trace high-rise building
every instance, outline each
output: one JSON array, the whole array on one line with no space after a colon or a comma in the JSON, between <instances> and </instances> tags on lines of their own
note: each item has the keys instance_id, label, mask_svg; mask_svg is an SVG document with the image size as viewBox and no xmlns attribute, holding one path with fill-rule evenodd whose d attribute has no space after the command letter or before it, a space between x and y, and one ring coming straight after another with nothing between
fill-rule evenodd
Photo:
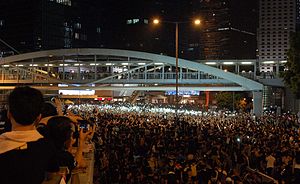
<instances>
[{"instance_id":1,"label":"high-rise building","mask_svg":"<svg viewBox=\"0 0 300 184\"><path fill-rule=\"evenodd\" d=\"M65 48L88 47L100 46L99 40L101 39L101 26L100 21L95 4L97 3L92 1L78 0L12 0L10 1L1 1L0 4L1 9L0 14L0 39L2 40L0 44L1 51L4 52L13 50L21 52L27 52L41 50Z\"/></svg>"},{"instance_id":2,"label":"high-rise building","mask_svg":"<svg viewBox=\"0 0 300 184\"><path fill-rule=\"evenodd\" d=\"M255 58L256 42L256 30L258 23L258 18L257 14L258 4L256 0L252 1L247 0L242 2L237 0L205 0L201 1L193 1L192 5L193 7L193 11L200 15L204 21L201 30L201 37L199 45L203 46L203 55L202 59L251 59Z\"/></svg>"},{"instance_id":3,"label":"high-rise building","mask_svg":"<svg viewBox=\"0 0 300 184\"><path fill-rule=\"evenodd\" d=\"M155 0L151 1L129 0L109 0L105 1L81 0L12 0L0 2L1 9L0 14L0 38L15 49L22 52L52 49L86 47L97 47L125 49L142 51L173 56L175 55L175 22L179 22L179 57L195 60L200 59L252 59L256 57L257 0L203 0ZM200 18L202 23L199 27L192 26L193 18ZM162 24L154 26L152 23L153 17L162 19ZM3 41L0 45L1 51L11 50Z\"/></svg>"},{"instance_id":4,"label":"high-rise building","mask_svg":"<svg viewBox=\"0 0 300 184\"><path fill-rule=\"evenodd\" d=\"M259 5L259 17L258 40L258 51L259 67L261 72L274 72L278 74L280 71L284 70L284 66L283 66L287 59L287 52L289 48L289 43L290 33L296 31L296 21L300 22L299 21L299 14L296 20L297 15L296 10L299 13L299 9L297 9L297 4L300 1L292 0L260 0Z\"/></svg>"},{"instance_id":5,"label":"high-rise building","mask_svg":"<svg viewBox=\"0 0 300 184\"><path fill-rule=\"evenodd\" d=\"M296 0L296 30L299 31L300 29L300 0Z\"/></svg>"},{"instance_id":6,"label":"high-rise building","mask_svg":"<svg viewBox=\"0 0 300 184\"><path fill-rule=\"evenodd\" d=\"M107 8L108 12L105 14L118 17L111 25L110 34L117 30L119 34L114 37L105 37L110 39L107 46L117 48L123 48L133 50L139 50L174 56L175 54L175 26L174 22L179 22L179 57L183 58L192 59L254 59L256 56L256 31L258 23L258 4L257 0L246 0L242 2L238 0L193 0L185 1L175 0L169 1L157 0L149 2L141 1L129 1L136 6L128 6L129 2L125 0L121 2L128 5L121 8L119 1L112 6L115 10L111 12L111 8ZM192 20L196 18L201 18L201 25L197 27L192 25ZM161 18L161 24L156 26L152 24L153 18ZM115 13L118 8L118 15Z\"/></svg>"},{"instance_id":7,"label":"high-rise building","mask_svg":"<svg viewBox=\"0 0 300 184\"><path fill-rule=\"evenodd\" d=\"M291 33L296 31L299 26L300 20L299 15L299 0L259 0L259 17L258 40L258 66L260 73L260 78L268 78L266 81L263 92L264 107L280 107L286 110L289 109L297 110L297 108L294 104L297 102L295 97L287 87L284 87L280 77L280 72L285 70L285 64L287 61L287 53L289 49L289 42Z\"/></svg>"}]
</instances>

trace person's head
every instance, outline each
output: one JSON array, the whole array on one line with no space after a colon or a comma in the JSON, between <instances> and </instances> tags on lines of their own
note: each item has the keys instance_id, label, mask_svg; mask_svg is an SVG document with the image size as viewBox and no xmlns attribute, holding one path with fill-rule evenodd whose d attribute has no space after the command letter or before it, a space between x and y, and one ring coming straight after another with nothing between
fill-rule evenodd
<instances>
[{"instance_id":1,"label":"person's head","mask_svg":"<svg viewBox=\"0 0 300 184\"><path fill-rule=\"evenodd\" d=\"M52 116L54 116L58 115L58 114L57 110L55 106L52 102L51 102L48 101L44 103L43 108L41 114L42 114L42 118Z\"/></svg>"},{"instance_id":2,"label":"person's head","mask_svg":"<svg viewBox=\"0 0 300 184\"><path fill-rule=\"evenodd\" d=\"M226 180L226 184L232 184L233 182L233 180L229 177L227 177Z\"/></svg>"},{"instance_id":3,"label":"person's head","mask_svg":"<svg viewBox=\"0 0 300 184\"><path fill-rule=\"evenodd\" d=\"M54 116L49 119L47 124L49 136L51 138L55 145L58 149L62 149L67 148L74 143L74 134L76 130L74 125L71 119L65 116Z\"/></svg>"},{"instance_id":4,"label":"person's head","mask_svg":"<svg viewBox=\"0 0 300 184\"><path fill-rule=\"evenodd\" d=\"M43 98L43 94L38 90L27 86L23 87L16 87L10 94L8 98L9 112L8 116L10 120L12 117L15 121L17 123L24 126L33 124L37 122L40 118L41 112L44 102Z\"/></svg>"}]
</instances>

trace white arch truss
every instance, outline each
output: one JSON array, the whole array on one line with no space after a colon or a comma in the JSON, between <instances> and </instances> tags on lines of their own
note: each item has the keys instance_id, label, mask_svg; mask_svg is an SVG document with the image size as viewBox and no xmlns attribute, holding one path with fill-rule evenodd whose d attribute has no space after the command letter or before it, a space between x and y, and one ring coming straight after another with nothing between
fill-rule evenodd
<instances>
[{"instance_id":1,"label":"white arch truss","mask_svg":"<svg viewBox=\"0 0 300 184\"><path fill-rule=\"evenodd\" d=\"M167 56L149 53L134 51L125 50L109 49L83 48L78 49L67 49L51 50L34 52L16 55L11 56L0 59L0 65L6 65L27 60L49 57L60 56L74 56L78 55L83 56L94 55L113 56L129 58L136 58L141 60L148 61L147 65L152 62L166 64L170 65L175 66L175 58ZM263 87L262 84L244 77L228 72L223 71L223 70L192 61L183 59L178 59L178 66L181 68L187 68L187 69L199 71L207 73L222 79L226 80L239 86L245 91L262 91ZM113 76L109 76L108 78L100 79L94 81L91 83L97 83L109 79L113 78ZM132 61L128 58L128 62Z\"/></svg>"}]
</instances>

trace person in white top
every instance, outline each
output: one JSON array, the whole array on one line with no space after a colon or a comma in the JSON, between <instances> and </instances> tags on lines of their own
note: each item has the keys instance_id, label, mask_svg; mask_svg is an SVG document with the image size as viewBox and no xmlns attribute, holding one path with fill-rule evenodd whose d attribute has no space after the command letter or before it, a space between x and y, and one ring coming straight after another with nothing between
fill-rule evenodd
<instances>
[{"instance_id":1,"label":"person in white top","mask_svg":"<svg viewBox=\"0 0 300 184\"><path fill-rule=\"evenodd\" d=\"M274 175L273 174L273 172L275 164L276 158L275 160L274 153L270 153L266 158L265 160L267 161L266 173L270 176Z\"/></svg>"}]
</instances>

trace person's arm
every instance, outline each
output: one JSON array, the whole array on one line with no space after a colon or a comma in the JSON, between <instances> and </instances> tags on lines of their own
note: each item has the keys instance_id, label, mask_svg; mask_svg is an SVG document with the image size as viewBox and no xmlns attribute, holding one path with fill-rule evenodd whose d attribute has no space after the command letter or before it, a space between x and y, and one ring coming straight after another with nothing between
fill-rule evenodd
<instances>
[{"instance_id":1,"label":"person's arm","mask_svg":"<svg viewBox=\"0 0 300 184\"><path fill-rule=\"evenodd\" d=\"M95 123L92 127L93 128L90 128L88 132L87 137L88 140L92 140L93 137L95 132L96 127Z\"/></svg>"},{"instance_id":2,"label":"person's arm","mask_svg":"<svg viewBox=\"0 0 300 184\"><path fill-rule=\"evenodd\" d=\"M55 105L57 109L57 112L59 116L63 116L62 105L62 103L60 99L59 98L55 98L54 101Z\"/></svg>"},{"instance_id":3,"label":"person's arm","mask_svg":"<svg viewBox=\"0 0 300 184\"><path fill-rule=\"evenodd\" d=\"M80 128L79 139L79 144L77 150L75 154L75 160L76 160L78 164L77 167L84 167L86 166L86 162L85 164L84 160L82 152L83 154L83 148L85 144L86 139L89 132L84 133L82 128L81 130Z\"/></svg>"},{"instance_id":4,"label":"person's arm","mask_svg":"<svg viewBox=\"0 0 300 184\"><path fill-rule=\"evenodd\" d=\"M83 120L82 117L81 117L78 115L72 114L74 113L69 112L67 116L67 117L71 119L72 121L73 122L77 124L78 124L78 120Z\"/></svg>"},{"instance_id":5,"label":"person's arm","mask_svg":"<svg viewBox=\"0 0 300 184\"><path fill-rule=\"evenodd\" d=\"M77 163L77 164L76 168L73 169L71 175L71 184L80 184L79 173L82 173L83 171L82 169L86 167L86 164L83 157L83 148L89 132L84 133L82 128L81 130L80 128L79 137L79 144L76 152L74 158Z\"/></svg>"}]
</instances>

